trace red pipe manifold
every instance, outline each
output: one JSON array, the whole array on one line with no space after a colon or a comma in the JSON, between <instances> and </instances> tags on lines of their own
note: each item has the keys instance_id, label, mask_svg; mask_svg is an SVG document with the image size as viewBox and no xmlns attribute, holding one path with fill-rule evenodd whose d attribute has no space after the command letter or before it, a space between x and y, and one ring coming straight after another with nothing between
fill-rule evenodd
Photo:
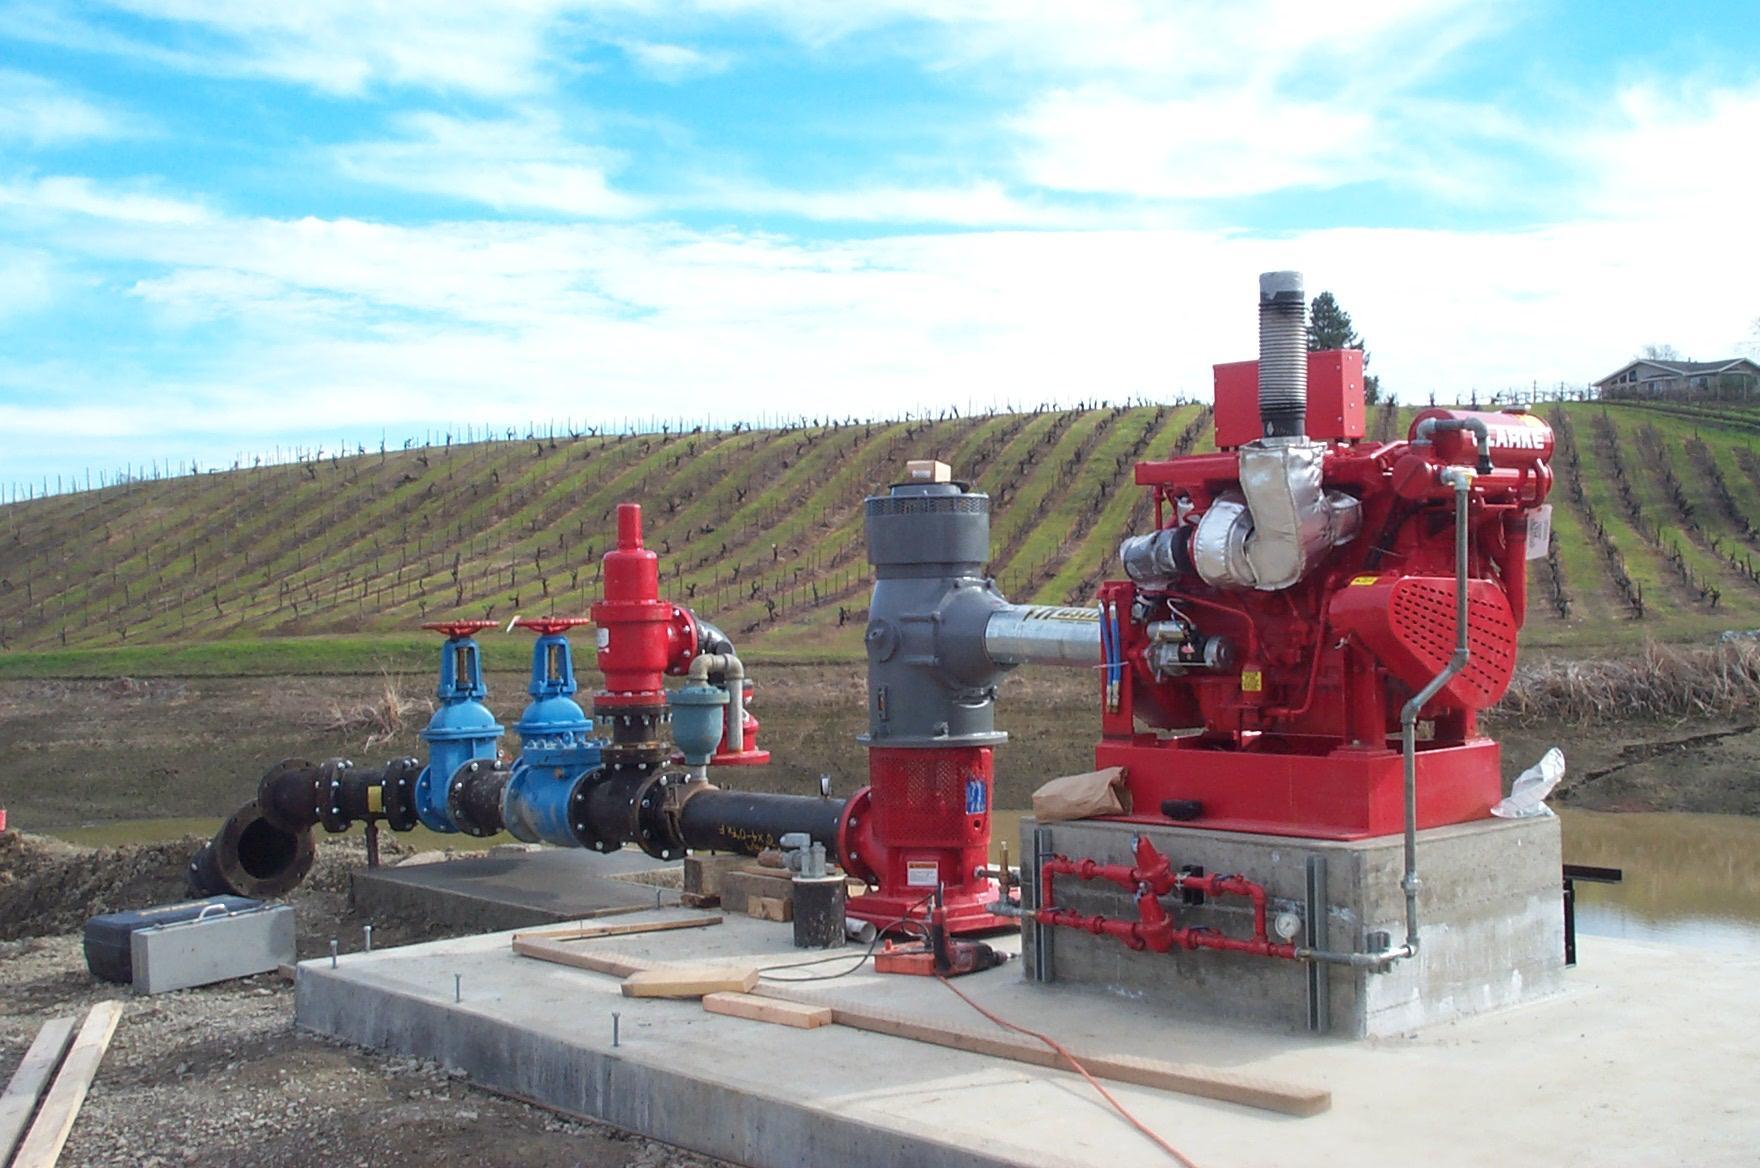
<instances>
[{"instance_id":1,"label":"red pipe manifold","mask_svg":"<svg viewBox=\"0 0 1760 1168\"><path fill-rule=\"evenodd\" d=\"M1042 924L1078 929L1121 941L1131 949L1165 953L1175 948L1224 950L1292 960L1297 958L1297 946L1270 941L1267 928L1267 894L1263 885L1239 875L1205 875L1175 872L1168 859L1144 837L1134 840L1135 865L1103 863L1090 858L1075 859L1055 854L1041 863L1039 906L1033 917ZM1251 938L1234 937L1203 926L1177 926L1159 898L1175 891L1248 898L1253 906L1254 926ZM1085 914L1054 906L1053 885L1055 875L1068 875L1084 881L1105 880L1134 891L1138 917L1135 921Z\"/></svg>"}]
</instances>

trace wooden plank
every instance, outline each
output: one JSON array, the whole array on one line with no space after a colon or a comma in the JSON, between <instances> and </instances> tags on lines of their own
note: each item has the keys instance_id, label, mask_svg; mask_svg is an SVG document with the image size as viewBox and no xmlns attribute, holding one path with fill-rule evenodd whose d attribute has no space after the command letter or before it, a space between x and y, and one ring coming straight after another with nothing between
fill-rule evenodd
<instances>
[{"instance_id":1,"label":"wooden plank","mask_svg":"<svg viewBox=\"0 0 1760 1168\"><path fill-rule=\"evenodd\" d=\"M0 1099L0 1165L5 1165L22 1137L39 1101L72 1040L76 1020L72 1017L59 1017L44 1023L20 1062Z\"/></svg>"},{"instance_id":2,"label":"wooden plank","mask_svg":"<svg viewBox=\"0 0 1760 1168\"><path fill-rule=\"evenodd\" d=\"M122 1014L123 1003L113 1000L96 1004L88 1014L13 1162L13 1168L54 1168Z\"/></svg>"},{"instance_id":3,"label":"wooden plank","mask_svg":"<svg viewBox=\"0 0 1760 1168\"><path fill-rule=\"evenodd\" d=\"M1320 1114L1332 1105L1329 1091L1246 1074L1128 1056L1095 1054L1078 1050L1073 1052L1092 1075L1102 1078L1302 1117ZM780 985L757 984L754 970L753 984L740 991L763 999L831 1010L832 1021L852 1028L1047 1068L1068 1069L1060 1056L1037 1041L996 1030L986 1031L928 1022L849 1003L821 1000ZM666 968L654 963L547 942L516 938L513 950L521 955L625 978ZM631 994L626 980L623 992Z\"/></svg>"},{"instance_id":4,"label":"wooden plank","mask_svg":"<svg viewBox=\"0 0 1760 1168\"><path fill-rule=\"evenodd\" d=\"M564 943L542 940L536 935L514 938L512 948L516 954L552 963L610 975L620 978L654 967L655 963L621 955L579 948Z\"/></svg>"},{"instance_id":5,"label":"wooden plank","mask_svg":"<svg viewBox=\"0 0 1760 1168\"><path fill-rule=\"evenodd\" d=\"M697 998L716 992L749 992L758 984L759 974L756 968L698 964L657 967L633 973L624 979L621 989L625 997Z\"/></svg>"},{"instance_id":6,"label":"wooden plank","mask_svg":"<svg viewBox=\"0 0 1760 1168\"><path fill-rule=\"evenodd\" d=\"M636 922L621 924L604 924L531 932L516 932L513 937L516 946L523 939L538 939L546 941L578 941L610 936L621 936L718 925L723 921L719 914L648 922Z\"/></svg>"},{"instance_id":7,"label":"wooden plank","mask_svg":"<svg viewBox=\"0 0 1760 1168\"><path fill-rule=\"evenodd\" d=\"M1330 1091L1255 1076L1188 1064L1178 1064L1129 1056L1094 1054L1074 1049L1075 1056L1096 1077L1303 1117L1318 1114L1331 1107ZM927 1021L842 1002L824 1002L780 986L763 985L752 991L761 997L829 1006L837 1024L872 1032L1044 1067L1068 1069L1061 1057L1038 1041L996 1030L985 1031Z\"/></svg>"},{"instance_id":8,"label":"wooden plank","mask_svg":"<svg viewBox=\"0 0 1760 1168\"><path fill-rule=\"evenodd\" d=\"M701 1001L707 1012L806 1029L816 1028L833 1023L833 1011L828 1007L767 998L747 993L720 992L705 995Z\"/></svg>"}]
</instances>

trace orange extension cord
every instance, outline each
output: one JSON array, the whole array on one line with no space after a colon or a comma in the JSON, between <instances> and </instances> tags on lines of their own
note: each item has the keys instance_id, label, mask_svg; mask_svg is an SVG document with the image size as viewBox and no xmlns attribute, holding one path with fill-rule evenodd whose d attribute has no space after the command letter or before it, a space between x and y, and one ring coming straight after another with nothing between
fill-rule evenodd
<instances>
[{"instance_id":1,"label":"orange extension cord","mask_svg":"<svg viewBox=\"0 0 1760 1168\"><path fill-rule=\"evenodd\" d=\"M991 1012L963 992L944 976L937 974L937 980L985 1018L999 1026L1037 1040L1055 1052L1085 1079L1118 1113L1144 1136L1184 1168L1198 1168L1193 1162L1134 1115L1099 1082L1068 1049L1048 1035L1011 1023Z\"/></svg>"}]
</instances>

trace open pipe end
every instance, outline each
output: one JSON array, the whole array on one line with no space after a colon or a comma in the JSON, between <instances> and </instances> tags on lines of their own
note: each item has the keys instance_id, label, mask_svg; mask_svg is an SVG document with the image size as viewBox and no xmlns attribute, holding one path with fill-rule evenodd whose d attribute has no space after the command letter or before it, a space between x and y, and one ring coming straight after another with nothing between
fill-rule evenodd
<instances>
[{"instance_id":1,"label":"open pipe end","mask_svg":"<svg viewBox=\"0 0 1760 1168\"><path fill-rule=\"evenodd\" d=\"M309 872L316 856L312 830L289 831L265 818L254 800L235 811L193 858L188 875L192 891L199 896L229 894L259 899L281 896L297 887Z\"/></svg>"}]
</instances>

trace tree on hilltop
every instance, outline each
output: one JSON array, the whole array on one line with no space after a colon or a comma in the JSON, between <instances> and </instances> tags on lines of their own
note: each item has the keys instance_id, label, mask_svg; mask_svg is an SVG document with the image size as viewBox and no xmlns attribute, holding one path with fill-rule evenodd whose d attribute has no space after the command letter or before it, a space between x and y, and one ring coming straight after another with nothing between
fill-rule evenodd
<instances>
[{"instance_id":1,"label":"tree on hilltop","mask_svg":"<svg viewBox=\"0 0 1760 1168\"><path fill-rule=\"evenodd\" d=\"M1374 406L1380 401L1379 378L1366 372L1371 361L1363 340L1355 331L1350 315L1339 306L1334 296L1328 291L1322 291L1311 302L1308 326L1308 348L1310 352L1349 349L1364 351L1364 388L1366 405Z\"/></svg>"}]
</instances>

